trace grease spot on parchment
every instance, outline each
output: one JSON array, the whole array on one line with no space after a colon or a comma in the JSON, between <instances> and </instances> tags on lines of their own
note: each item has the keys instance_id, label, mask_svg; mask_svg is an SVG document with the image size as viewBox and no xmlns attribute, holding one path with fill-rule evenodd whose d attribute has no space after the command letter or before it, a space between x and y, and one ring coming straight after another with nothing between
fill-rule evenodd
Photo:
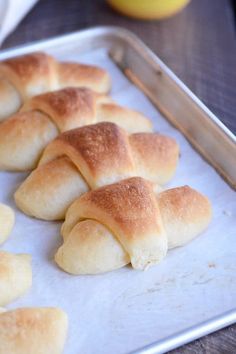
<instances>
[{"instance_id":1,"label":"grease spot on parchment","mask_svg":"<svg viewBox=\"0 0 236 354\"><path fill-rule=\"evenodd\" d=\"M193 285L201 285L206 284L212 281L214 278L208 278L208 279L201 281L197 281L193 282Z\"/></svg>"}]
</instances>

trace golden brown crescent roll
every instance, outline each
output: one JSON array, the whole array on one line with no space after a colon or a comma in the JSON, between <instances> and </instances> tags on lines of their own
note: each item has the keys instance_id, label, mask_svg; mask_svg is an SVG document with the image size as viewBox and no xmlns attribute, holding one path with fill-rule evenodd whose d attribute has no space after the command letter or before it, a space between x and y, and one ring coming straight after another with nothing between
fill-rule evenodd
<instances>
[{"instance_id":1,"label":"golden brown crescent roll","mask_svg":"<svg viewBox=\"0 0 236 354\"><path fill-rule=\"evenodd\" d=\"M155 133L140 133L128 135L124 130L113 123L104 122L72 130L62 134L47 146L40 160L39 165L29 176L18 189L15 194L15 200L18 207L27 214L39 218L49 220L63 219L66 211L70 204L79 196L89 190L133 176L142 176L158 184L166 184L173 176L178 160L179 151L177 143L171 138Z\"/></svg>"},{"instance_id":2,"label":"golden brown crescent roll","mask_svg":"<svg viewBox=\"0 0 236 354\"><path fill-rule=\"evenodd\" d=\"M0 313L0 354L62 354L67 335L68 321L66 313L60 309L51 307L45 308L41 308L21 308Z\"/></svg>"},{"instance_id":3,"label":"golden brown crescent roll","mask_svg":"<svg viewBox=\"0 0 236 354\"><path fill-rule=\"evenodd\" d=\"M16 299L22 295L31 287L32 283L31 255L25 254L14 254L4 251L0 251L0 306L6 305Z\"/></svg>"},{"instance_id":4,"label":"golden brown crescent roll","mask_svg":"<svg viewBox=\"0 0 236 354\"><path fill-rule=\"evenodd\" d=\"M14 211L8 206L4 204L0 203L0 244L4 242L8 237L11 232L14 225L15 217Z\"/></svg>"},{"instance_id":5,"label":"golden brown crescent roll","mask_svg":"<svg viewBox=\"0 0 236 354\"><path fill-rule=\"evenodd\" d=\"M153 264L160 262L166 254L167 250L167 240L162 221L161 215L155 195L153 191L152 182L137 177L124 180L115 184L105 186L93 191L86 193L74 202L67 212L66 220L62 228L62 233L65 240L66 241L79 223L85 220L94 222L95 220L100 223L103 228L95 231L93 224L94 233L90 232L91 236L86 247L86 242L88 234L83 226L82 241L87 250L87 257L90 259L89 250L93 248L97 242L105 242L101 239L106 237L110 246L109 262L107 263L106 256L104 260L107 268L101 270L102 265L99 261L94 271L100 272L113 269L118 260L124 265L125 260L131 262L133 267L137 269L144 269ZM121 246L118 252L119 254L123 247L123 257L115 257L117 246L113 247L112 237L105 234L109 230L117 239ZM56 260L59 264L60 257L65 258L62 249L56 254ZM86 264L84 269L81 263L81 273L87 273ZM73 264L77 263L77 258L70 257ZM104 245L99 245L104 252ZM87 263L86 256L84 255L84 262ZM96 260L96 254L92 251L95 258Z\"/></svg>"},{"instance_id":6,"label":"golden brown crescent roll","mask_svg":"<svg viewBox=\"0 0 236 354\"><path fill-rule=\"evenodd\" d=\"M101 93L107 93L110 88L110 78L107 72L100 68L93 66L76 63L63 62L59 62L51 56L42 52L37 52L8 59L0 63L0 121L4 119L17 111L24 102L31 97L46 92L51 91L70 86L79 87L87 87Z\"/></svg>"},{"instance_id":7,"label":"golden brown crescent roll","mask_svg":"<svg viewBox=\"0 0 236 354\"><path fill-rule=\"evenodd\" d=\"M27 101L20 111L4 122L0 126L0 169L4 169L14 171L21 171L35 168L42 152L46 145L60 133L75 128L102 121L107 121L116 123L131 133L141 131L148 132L152 130L151 122L140 113L122 107L114 103L108 96L96 93L88 89L80 88L67 88L61 90L42 94L34 97Z\"/></svg>"},{"instance_id":8,"label":"golden brown crescent roll","mask_svg":"<svg viewBox=\"0 0 236 354\"><path fill-rule=\"evenodd\" d=\"M211 218L211 207L207 198L196 191L187 186L170 189L156 195L150 182L139 177L135 177L88 192L74 202L69 208L66 215L66 219L62 227L64 242L55 255L55 262L68 273L77 274L95 274L113 270L121 267L131 262L133 268L143 269L162 260L166 253L168 240L168 248L182 245L194 238L206 228Z\"/></svg>"}]
</instances>

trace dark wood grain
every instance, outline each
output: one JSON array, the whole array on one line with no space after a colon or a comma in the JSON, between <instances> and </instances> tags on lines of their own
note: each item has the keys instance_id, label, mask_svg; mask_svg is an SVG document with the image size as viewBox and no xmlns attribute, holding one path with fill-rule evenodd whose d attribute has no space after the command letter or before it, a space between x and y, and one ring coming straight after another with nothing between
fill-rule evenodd
<instances>
[{"instance_id":1,"label":"dark wood grain","mask_svg":"<svg viewBox=\"0 0 236 354\"><path fill-rule=\"evenodd\" d=\"M170 354L227 354L236 354L236 325L234 325L221 330L195 341L170 352L168 353Z\"/></svg>"},{"instance_id":2,"label":"dark wood grain","mask_svg":"<svg viewBox=\"0 0 236 354\"><path fill-rule=\"evenodd\" d=\"M133 20L120 16L110 9L103 0L49 0L41 0L4 43L2 48L6 48L49 37L97 25L116 25L125 27L136 33L206 104L232 131L236 132L236 48L234 14L231 0L193 0L183 12L172 18L161 22L154 21L144 22ZM203 354L223 354L236 353L236 325L234 325L198 340L170 353L175 354L186 354L190 353Z\"/></svg>"}]
</instances>

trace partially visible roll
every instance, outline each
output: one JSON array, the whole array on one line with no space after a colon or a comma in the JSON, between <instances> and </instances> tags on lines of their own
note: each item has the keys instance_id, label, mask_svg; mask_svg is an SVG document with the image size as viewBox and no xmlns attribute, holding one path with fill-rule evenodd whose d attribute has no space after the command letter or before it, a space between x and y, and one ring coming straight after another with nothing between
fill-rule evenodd
<instances>
[{"instance_id":1,"label":"partially visible roll","mask_svg":"<svg viewBox=\"0 0 236 354\"><path fill-rule=\"evenodd\" d=\"M31 256L27 254L15 254L3 251L0 251L0 306L3 306L13 301L22 295L32 286L32 282Z\"/></svg>"},{"instance_id":2,"label":"partially visible roll","mask_svg":"<svg viewBox=\"0 0 236 354\"><path fill-rule=\"evenodd\" d=\"M111 86L110 77L107 71L101 68L94 66L69 62L59 62L51 56L42 52L37 52L10 58L0 62L0 122L19 110L23 103L31 97L46 92L52 91L69 86L78 87L86 87L92 89L97 92L106 93L109 91Z\"/></svg>"},{"instance_id":3,"label":"partially visible roll","mask_svg":"<svg viewBox=\"0 0 236 354\"><path fill-rule=\"evenodd\" d=\"M0 313L0 354L62 354L66 339L68 324L68 319L65 312L58 308L49 307L47 308L21 308Z\"/></svg>"},{"instance_id":4,"label":"partially visible roll","mask_svg":"<svg viewBox=\"0 0 236 354\"><path fill-rule=\"evenodd\" d=\"M13 210L8 206L4 204L0 203L0 244L1 244L6 241L13 228L15 220L15 215Z\"/></svg>"}]
</instances>

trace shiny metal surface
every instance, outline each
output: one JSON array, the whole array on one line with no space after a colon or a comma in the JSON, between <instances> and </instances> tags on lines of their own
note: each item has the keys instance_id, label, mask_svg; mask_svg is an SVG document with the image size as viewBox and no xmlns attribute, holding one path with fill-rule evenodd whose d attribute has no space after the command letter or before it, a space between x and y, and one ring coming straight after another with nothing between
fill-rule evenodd
<instances>
[{"instance_id":1,"label":"shiny metal surface","mask_svg":"<svg viewBox=\"0 0 236 354\"><path fill-rule=\"evenodd\" d=\"M236 188L236 138L220 121L155 55L134 35L126 30L113 27L99 27L39 42L22 47L0 52L0 60L34 51L50 49L52 45L60 45L66 48L67 44L75 43L76 47L81 53L102 47L107 49L111 57L124 72L128 78L134 82L150 99L167 119L184 134L191 143L199 152L225 179L232 187ZM135 352L141 354L162 353L226 326L236 322L236 309L231 310L216 317L157 342Z\"/></svg>"},{"instance_id":2,"label":"shiny metal surface","mask_svg":"<svg viewBox=\"0 0 236 354\"><path fill-rule=\"evenodd\" d=\"M227 321L227 325L234 324L236 321L236 311L232 310L222 315L212 318L212 319L191 327L184 331L179 332L172 336L165 338L157 343L154 343L129 354L160 354L172 350L185 344L201 337L208 334L221 329L225 327Z\"/></svg>"}]
</instances>

